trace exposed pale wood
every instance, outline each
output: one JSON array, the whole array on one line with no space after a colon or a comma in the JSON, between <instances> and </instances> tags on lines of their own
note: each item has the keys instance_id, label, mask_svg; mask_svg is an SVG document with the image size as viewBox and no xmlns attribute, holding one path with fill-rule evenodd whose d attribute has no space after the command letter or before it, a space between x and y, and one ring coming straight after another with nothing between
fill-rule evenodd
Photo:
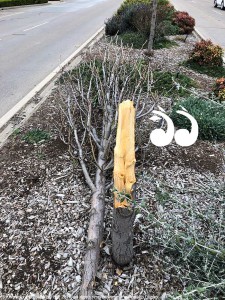
<instances>
[{"instance_id":1,"label":"exposed pale wood","mask_svg":"<svg viewBox=\"0 0 225 300\"><path fill-rule=\"evenodd\" d=\"M136 181L135 174L135 135L134 131L135 125L135 109L132 101L126 100L119 105L119 115L116 140L116 145L114 151L114 186L117 191L114 192L114 208L123 207L128 207L129 205L126 199L122 202L121 201L120 192L125 193L131 195L132 187Z\"/></svg>"},{"instance_id":2,"label":"exposed pale wood","mask_svg":"<svg viewBox=\"0 0 225 300\"><path fill-rule=\"evenodd\" d=\"M119 107L119 116L116 141L116 146L114 150L114 185L115 189L114 196L114 205L112 231L112 255L114 260L118 265L123 266L129 264L133 257L133 225L135 214L133 205L130 204L133 199L133 188L136 181L135 174L135 109L132 101L127 100L121 103Z\"/></svg>"}]
</instances>

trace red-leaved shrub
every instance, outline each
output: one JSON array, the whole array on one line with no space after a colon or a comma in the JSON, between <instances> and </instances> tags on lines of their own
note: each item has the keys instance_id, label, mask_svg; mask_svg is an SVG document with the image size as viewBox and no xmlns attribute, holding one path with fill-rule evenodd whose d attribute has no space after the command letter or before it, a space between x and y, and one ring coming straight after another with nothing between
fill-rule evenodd
<instances>
[{"instance_id":1,"label":"red-leaved shrub","mask_svg":"<svg viewBox=\"0 0 225 300\"><path fill-rule=\"evenodd\" d=\"M225 101L225 79L223 76L222 78L218 78L216 81L214 88L214 90L213 90L215 95L219 98L219 101Z\"/></svg>"},{"instance_id":2,"label":"red-leaved shrub","mask_svg":"<svg viewBox=\"0 0 225 300\"><path fill-rule=\"evenodd\" d=\"M194 48L190 56L190 61L194 62L200 65L211 66L222 66L223 62L223 49L218 45L214 45L211 40L203 40L201 41L196 43Z\"/></svg>"},{"instance_id":3,"label":"red-leaved shrub","mask_svg":"<svg viewBox=\"0 0 225 300\"><path fill-rule=\"evenodd\" d=\"M180 29L180 33L183 34L190 34L194 29L195 23L195 19L193 18L186 12L176 11L178 12L175 12L173 20L173 23L179 27Z\"/></svg>"}]
</instances>

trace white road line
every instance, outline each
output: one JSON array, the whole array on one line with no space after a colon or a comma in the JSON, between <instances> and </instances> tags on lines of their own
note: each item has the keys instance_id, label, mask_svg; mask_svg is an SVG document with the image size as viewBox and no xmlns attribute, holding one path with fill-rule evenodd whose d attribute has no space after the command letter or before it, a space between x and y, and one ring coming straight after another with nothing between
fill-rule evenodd
<instances>
[{"instance_id":1,"label":"white road line","mask_svg":"<svg viewBox=\"0 0 225 300\"><path fill-rule=\"evenodd\" d=\"M25 13L23 12L18 12L16 13L15 13L7 15L0 16L0 18L5 18L10 16L14 16L15 15Z\"/></svg>"},{"instance_id":2,"label":"white road line","mask_svg":"<svg viewBox=\"0 0 225 300\"><path fill-rule=\"evenodd\" d=\"M39 27L48 23L50 22L45 22L40 24L27 29L23 30L25 32L33 29Z\"/></svg>"}]
</instances>

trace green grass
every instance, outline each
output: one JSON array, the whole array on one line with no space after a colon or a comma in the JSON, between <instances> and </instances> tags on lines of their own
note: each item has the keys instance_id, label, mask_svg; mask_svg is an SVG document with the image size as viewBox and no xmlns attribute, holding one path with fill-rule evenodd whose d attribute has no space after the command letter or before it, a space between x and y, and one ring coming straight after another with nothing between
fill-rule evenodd
<instances>
[{"instance_id":1,"label":"green grass","mask_svg":"<svg viewBox=\"0 0 225 300\"><path fill-rule=\"evenodd\" d=\"M47 0L0 0L0 7L4 7L17 6L24 5L39 4L46 3L49 1Z\"/></svg>"},{"instance_id":2,"label":"green grass","mask_svg":"<svg viewBox=\"0 0 225 300\"><path fill-rule=\"evenodd\" d=\"M177 102L174 106L172 112L170 116L174 123L178 128L186 129L190 131L191 129L191 122L186 118L176 113L176 111L183 107L195 118L198 124L199 128L199 134L198 138L204 140L221 141L225 141L225 107L215 102L207 100L196 98L190 97L190 98Z\"/></svg>"},{"instance_id":3,"label":"green grass","mask_svg":"<svg viewBox=\"0 0 225 300\"><path fill-rule=\"evenodd\" d=\"M41 142L46 141L50 139L50 134L47 132L43 130L37 129L33 129L29 131L21 138L25 141L30 144L40 143Z\"/></svg>"},{"instance_id":4,"label":"green grass","mask_svg":"<svg viewBox=\"0 0 225 300\"><path fill-rule=\"evenodd\" d=\"M209 76L218 78L220 77L224 77L225 75L225 68L222 66L201 66L198 64L194 62L190 61L187 61L183 63L183 65L193 70L202 74L205 74Z\"/></svg>"}]
</instances>

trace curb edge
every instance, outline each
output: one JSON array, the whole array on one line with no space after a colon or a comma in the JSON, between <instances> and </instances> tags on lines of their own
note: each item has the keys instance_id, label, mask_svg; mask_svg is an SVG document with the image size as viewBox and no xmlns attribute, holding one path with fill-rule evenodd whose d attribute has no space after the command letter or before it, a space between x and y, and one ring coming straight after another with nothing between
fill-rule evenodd
<instances>
[{"instance_id":1,"label":"curb edge","mask_svg":"<svg viewBox=\"0 0 225 300\"><path fill-rule=\"evenodd\" d=\"M60 72L71 65L74 66L78 64L77 60L85 49L90 46L103 36L105 26L103 26L99 29L88 39L79 47L66 59L38 84L12 108L4 115L0 119L0 148L1 148L16 128L18 128L27 121L36 110L44 103L47 98L48 90L52 90L53 87L50 86L54 84L54 80L56 79ZM12 119L18 115L16 114L22 113L30 105L31 107L29 114L26 116L19 122L15 124ZM35 100L35 96L41 95L41 93L45 94L40 101L36 104Z\"/></svg>"}]
</instances>

